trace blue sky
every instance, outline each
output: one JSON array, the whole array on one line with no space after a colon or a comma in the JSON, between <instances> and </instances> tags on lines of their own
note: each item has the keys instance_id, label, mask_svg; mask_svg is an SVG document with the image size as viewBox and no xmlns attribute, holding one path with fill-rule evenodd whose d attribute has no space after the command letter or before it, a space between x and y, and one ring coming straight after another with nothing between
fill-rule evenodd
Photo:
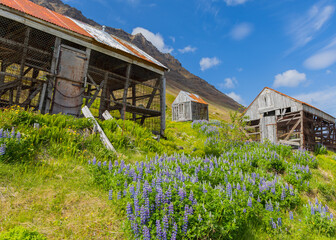
<instances>
[{"instance_id":1,"label":"blue sky","mask_svg":"<svg viewBox=\"0 0 336 240\"><path fill-rule=\"evenodd\" d=\"M100 24L122 29L130 33L141 33L161 51L171 54L179 60L186 69L205 80L244 105L248 105L266 85L277 90L311 104L336 117L336 0L313 1L309 0L196 0L192 1L180 0L63 0L68 4L81 10L86 17L93 19Z\"/></svg>"}]
</instances>

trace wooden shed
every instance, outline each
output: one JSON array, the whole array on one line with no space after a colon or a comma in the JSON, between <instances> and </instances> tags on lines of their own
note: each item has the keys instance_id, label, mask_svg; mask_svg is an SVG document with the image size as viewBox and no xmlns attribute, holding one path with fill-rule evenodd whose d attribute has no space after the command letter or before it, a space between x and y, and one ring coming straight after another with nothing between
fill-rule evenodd
<instances>
[{"instance_id":1,"label":"wooden shed","mask_svg":"<svg viewBox=\"0 0 336 240\"><path fill-rule=\"evenodd\" d=\"M84 105L88 106L95 117L102 117L102 113L107 110L116 118L133 120L143 124L154 132L163 134L165 127L165 81L164 74L167 68L159 62L135 46L127 42L105 32L105 28L100 29L62 15L26 0L0 0L0 106L19 105L26 108L32 108L41 112L53 114L62 113L77 116L81 116L81 109Z\"/></svg>"},{"instance_id":2,"label":"wooden shed","mask_svg":"<svg viewBox=\"0 0 336 240\"><path fill-rule=\"evenodd\" d=\"M172 105L172 120L175 121L184 121L205 120L209 120L208 105L203 99L198 96L198 95L183 91L180 91L178 95L174 101Z\"/></svg>"},{"instance_id":3,"label":"wooden shed","mask_svg":"<svg viewBox=\"0 0 336 240\"><path fill-rule=\"evenodd\" d=\"M300 101L273 89L265 87L243 113L248 117L249 123L245 130L251 139L257 141L264 141L267 139L271 142L289 145L303 148L313 150L316 144L322 144L331 149L336 150L336 119L332 116L304 102Z\"/></svg>"}]
</instances>

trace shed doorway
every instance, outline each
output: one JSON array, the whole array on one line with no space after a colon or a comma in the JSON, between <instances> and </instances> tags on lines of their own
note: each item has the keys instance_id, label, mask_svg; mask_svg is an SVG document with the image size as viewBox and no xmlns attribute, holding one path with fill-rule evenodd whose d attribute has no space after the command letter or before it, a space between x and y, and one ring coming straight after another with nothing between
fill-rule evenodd
<instances>
[{"instance_id":1,"label":"shed doorway","mask_svg":"<svg viewBox=\"0 0 336 240\"><path fill-rule=\"evenodd\" d=\"M85 69L87 61L86 52L67 46L63 45L60 48L58 65L57 70L57 74L55 83L54 98L53 105L51 110L52 114L62 113L70 115L78 116L83 102L82 95L84 90L83 86L85 73Z\"/></svg>"}]
</instances>

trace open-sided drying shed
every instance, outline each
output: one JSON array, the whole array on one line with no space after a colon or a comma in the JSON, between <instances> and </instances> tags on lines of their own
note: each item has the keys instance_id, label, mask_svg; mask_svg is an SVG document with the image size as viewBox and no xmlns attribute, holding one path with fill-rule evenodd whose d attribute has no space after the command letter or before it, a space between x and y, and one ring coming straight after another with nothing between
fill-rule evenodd
<instances>
[{"instance_id":1,"label":"open-sided drying shed","mask_svg":"<svg viewBox=\"0 0 336 240\"><path fill-rule=\"evenodd\" d=\"M80 116L81 107L86 104L96 117L101 117L104 111L108 110L114 117L133 120L145 125L154 132L163 134L165 127L165 83L164 72L168 69L159 62L135 46L107 33L103 29L99 29L49 10L26 0L0 0L0 106L19 105L26 108L30 107L45 113L61 113Z\"/></svg>"}]
</instances>

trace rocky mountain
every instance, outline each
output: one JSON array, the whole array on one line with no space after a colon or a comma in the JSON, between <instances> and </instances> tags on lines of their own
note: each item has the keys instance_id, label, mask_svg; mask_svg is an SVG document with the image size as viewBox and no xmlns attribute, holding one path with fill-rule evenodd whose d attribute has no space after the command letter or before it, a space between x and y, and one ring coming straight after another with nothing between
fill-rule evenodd
<instances>
[{"instance_id":1,"label":"rocky mountain","mask_svg":"<svg viewBox=\"0 0 336 240\"><path fill-rule=\"evenodd\" d=\"M144 36L140 34L132 35L121 29L117 29L107 26L106 31L120 38L132 43L140 48L169 68L171 70L166 74L167 84L167 91L175 96L179 90L183 90L198 94L204 99L212 105L216 106L216 110L220 109L220 112L227 111L228 109L233 110L238 110L242 108L241 105L217 89L206 81L191 73L183 67L181 63L169 53L162 53L150 42L146 40ZM64 3L60 0L30 0L49 9L91 25L99 27L100 25L93 20L85 17L82 12Z\"/></svg>"}]
</instances>

